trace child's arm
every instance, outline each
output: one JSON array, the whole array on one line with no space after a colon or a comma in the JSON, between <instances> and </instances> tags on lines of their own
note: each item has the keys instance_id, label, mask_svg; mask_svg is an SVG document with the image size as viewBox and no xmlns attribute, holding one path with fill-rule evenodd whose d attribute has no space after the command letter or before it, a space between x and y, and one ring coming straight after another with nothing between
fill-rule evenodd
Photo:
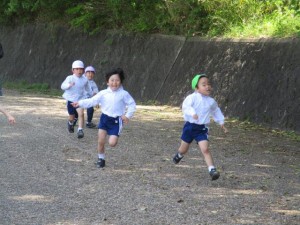
<instances>
[{"instance_id":1,"label":"child's arm","mask_svg":"<svg viewBox=\"0 0 300 225\"><path fill-rule=\"evenodd\" d=\"M193 100L192 95L188 95L190 96L186 97L182 104L182 110L185 115L188 115L193 117L193 119L198 120L198 116L195 110L192 106L193 104Z\"/></svg>"},{"instance_id":2,"label":"child's arm","mask_svg":"<svg viewBox=\"0 0 300 225\"><path fill-rule=\"evenodd\" d=\"M226 127L224 125L225 118L224 117L223 113L222 113L220 108L218 106L216 102L215 101L214 107L214 111L212 113L213 118L216 123L220 124L221 128L223 129L224 133L227 133L228 131Z\"/></svg>"},{"instance_id":3,"label":"child's arm","mask_svg":"<svg viewBox=\"0 0 300 225\"><path fill-rule=\"evenodd\" d=\"M221 126L222 130L223 128L224 133L228 133L228 130L224 125L223 123Z\"/></svg>"},{"instance_id":4,"label":"child's arm","mask_svg":"<svg viewBox=\"0 0 300 225\"><path fill-rule=\"evenodd\" d=\"M99 91L98 87L96 83L97 82L93 82L92 88L93 94L93 96L97 94Z\"/></svg>"},{"instance_id":5,"label":"child's arm","mask_svg":"<svg viewBox=\"0 0 300 225\"><path fill-rule=\"evenodd\" d=\"M85 92L86 92L88 97L90 97L94 96L90 82L87 82L85 86Z\"/></svg>"},{"instance_id":6,"label":"child's arm","mask_svg":"<svg viewBox=\"0 0 300 225\"><path fill-rule=\"evenodd\" d=\"M103 94L102 92L97 92L99 93L94 96L90 98L81 100L77 102L73 102L75 103L71 105L75 106L73 107L88 108L93 107L97 105L101 104L101 102Z\"/></svg>"},{"instance_id":7,"label":"child's arm","mask_svg":"<svg viewBox=\"0 0 300 225\"><path fill-rule=\"evenodd\" d=\"M136 110L136 104L134 100L130 94L128 92L124 97L124 101L127 107L127 111L126 114L121 116L122 119L124 123L128 123L130 118L132 118Z\"/></svg>"},{"instance_id":8,"label":"child's arm","mask_svg":"<svg viewBox=\"0 0 300 225\"><path fill-rule=\"evenodd\" d=\"M73 76L68 76L61 85L61 89L64 90L66 90L75 85L75 82L70 78Z\"/></svg>"},{"instance_id":9,"label":"child's arm","mask_svg":"<svg viewBox=\"0 0 300 225\"><path fill-rule=\"evenodd\" d=\"M15 123L15 119L12 115L2 108L0 108L0 112L1 112L7 117L8 121L10 124L14 124Z\"/></svg>"}]
</instances>

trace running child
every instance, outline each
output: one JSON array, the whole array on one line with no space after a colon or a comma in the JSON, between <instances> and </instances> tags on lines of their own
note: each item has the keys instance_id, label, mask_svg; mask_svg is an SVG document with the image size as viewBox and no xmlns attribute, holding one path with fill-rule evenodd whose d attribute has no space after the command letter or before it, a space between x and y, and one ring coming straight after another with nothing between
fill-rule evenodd
<instances>
[{"instance_id":1,"label":"running child","mask_svg":"<svg viewBox=\"0 0 300 225\"><path fill-rule=\"evenodd\" d=\"M70 133L74 133L74 122L76 113L78 113L78 126L77 137L79 138L83 138L84 136L83 128L84 120L84 112L83 108L77 108L73 107L71 103L76 102L80 100L85 98L85 93L90 93L91 95L91 90L89 85L88 80L85 76L82 76L84 71L84 65L82 61L78 60L77 60L72 63L72 70L73 74L66 77L66 78L61 85L61 89L64 90L63 97L67 102L67 108L69 116L68 123L67 122L68 130Z\"/></svg>"},{"instance_id":2,"label":"running child","mask_svg":"<svg viewBox=\"0 0 300 225\"><path fill-rule=\"evenodd\" d=\"M92 93L92 95L91 95L87 93L87 97L90 98L97 94L99 91L98 87L95 81L94 82L95 71L94 67L90 66L87 66L85 70L85 75L88 80ZM89 128L93 128L97 126L92 122L92 121L94 113L94 107L89 107L91 108L87 108L87 118L86 127Z\"/></svg>"},{"instance_id":3,"label":"running child","mask_svg":"<svg viewBox=\"0 0 300 225\"><path fill-rule=\"evenodd\" d=\"M122 84L125 78L123 70L120 67L111 71L106 74L107 89L101 91L97 94L91 98L79 101L72 104L75 107L89 108L93 106L100 105L102 113L100 117L100 121L98 127L98 144L97 148L98 154L97 167L101 168L105 167L105 149L106 137L109 136L108 141L109 146L114 147L116 146L121 132L123 123L128 123L130 118L131 118L136 110L136 104L134 100L128 92L124 90Z\"/></svg>"},{"instance_id":4,"label":"running child","mask_svg":"<svg viewBox=\"0 0 300 225\"><path fill-rule=\"evenodd\" d=\"M183 102L182 107L183 115L185 123L183 129L181 137L181 144L176 155L173 158L173 162L177 165L183 157L188 151L189 147L193 140L197 140L196 141L204 157L206 163L208 167L209 173L212 179L215 180L219 178L220 174L217 170L214 164L212 156L209 150L208 137L208 126L210 122L210 117L212 117L221 127L226 134L228 132L224 125L224 117L217 103L213 98L209 96L211 92L211 85L208 78L205 74L198 74L193 78L192 83L192 88L195 92L187 96Z\"/></svg>"}]
</instances>

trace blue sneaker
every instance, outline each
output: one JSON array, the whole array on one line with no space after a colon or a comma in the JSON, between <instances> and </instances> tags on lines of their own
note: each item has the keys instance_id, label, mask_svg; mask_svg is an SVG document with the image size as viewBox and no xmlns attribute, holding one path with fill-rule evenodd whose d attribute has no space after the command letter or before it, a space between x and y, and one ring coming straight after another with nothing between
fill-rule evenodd
<instances>
[{"instance_id":1,"label":"blue sneaker","mask_svg":"<svg viewBox=\"0 0 300 225\"><path fill-rule=\"evenodd\" d=\"M102 168L105 167L105 160L100 158L98 158L98 160L96 164L98 168Z\"/></svg>"},{"instance_id":2,"label":"blue sneaker","mask_svg":"<svg viewBox=\"0 0 300 225\"><path fill-rule=\"evenodd\" d=\"M212 168L214 169L211 169L209 173L212 179L212 180L216 180L220 177L220 173L215 169L217 168Z\"/></svg>"},{"instance_id":3,"label":"blue sneaker","mask_svg":"<svg viewBox=\"0 0 300 225\"><path fill-rule=\"evenodd\" d=\"M87 122L86 125L87 128L93 128L97 126L95 124L91 122Z\"/></svg>"},{"instance_id":4,"label":"blue sneaker","mask_svg":"<svg viewBox=\"0 0 300 225\"><path fill-rule=\"evenodd\" d=\"M173 158L173 162L176 164L180 162L183 157L184 156L180 157L179 156L177 152L176 154Z\"/></svg>"},{"instance_id":5,"label":"blue sneaker","mask_svg":"<svg viewBox=\"0 0 300 225\"><path fill-rule=\"evenodd\" d=\"M69 133L74 133L74 125L70 123L70 121L67 122L68 128Z\"/></svg>"},{"instance_id":6,"label":"blue sneaker","mask_svg":"<svg viewBox=\"0 0 300 225\"><path fill-rule=\"evenodd\" d=\"M84 134L82 129L80 130L78 130L77 135L77 136L79 139L84 137Z\"/></svg>"}]
</instances>

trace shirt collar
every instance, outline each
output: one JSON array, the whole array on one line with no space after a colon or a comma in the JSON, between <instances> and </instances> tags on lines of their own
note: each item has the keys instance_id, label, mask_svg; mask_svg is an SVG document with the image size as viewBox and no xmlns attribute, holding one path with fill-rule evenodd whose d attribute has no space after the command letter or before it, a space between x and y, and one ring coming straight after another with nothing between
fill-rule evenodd
<instances>
[{"instance_id":1,"label":"shirt collar","mask_svg":"<svg viewBox=\"0 0 300 225\"><path fill-rule=\"evenodd\" d=\"M123 90L123 86L122 85L115 91L114 91L109 87L107 87L107 90L111 92L117 92L121 90Z\"/></svg>"}]
</instances>

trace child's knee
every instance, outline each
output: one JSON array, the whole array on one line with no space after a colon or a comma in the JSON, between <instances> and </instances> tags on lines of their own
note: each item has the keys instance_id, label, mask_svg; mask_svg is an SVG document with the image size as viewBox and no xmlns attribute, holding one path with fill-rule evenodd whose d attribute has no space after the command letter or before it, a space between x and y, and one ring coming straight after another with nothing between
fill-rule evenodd
<instances>
[{"instance_id":1,"label":"child's knee","mask_svg":"<svg viewBox=\"0 0 300 225\"><path fill-rule=\"evenodd\" d=\"M117 145L117 141L109 141L109 143L108 143L110 147L115 147Z\"/></svg>"},{"instance_id":2,"label":"child's knee","mask_svg":"<svg viewBox=\"0 0 300 225\"><path fill-rule=\"evenodd\" d=\"M109 138L108 143L110 147L115 147L117 145L118 139L116 138Z\"/></svg>"},{"instance_id":3,"label":"child's knee","mask_svg":"<svg viewBox=\"0 0 300 225\"><path fill-rule=\"evenodd\" d=\"M105 145L105 138L98 138L98 144L101 145Z\"/></svg>"},{"instance_id":4,"label":"child's knee","mask_svg":"<svg viewBox=\"0 0 300 225\"><path fill-rule=\"evenodd\" d=\"M110 135L112 136L109 136L108 143L110 147L115 147L117 144L118 140L118 136L114 135Z\"/></svg>"},{"instance_id":5,"label":"child's knee","mask_svg":"<svg viewBox=\"0 0 300 225\"><path fill-rule=\"evenodd\" d=\"M208 148L202 148L201 151L203 154L210 154L210 152Z\"/></svg>"},{"instance_id":6,"label":"child's knee","mask_svg":"<svg viewBox=\"0 0 300 225\"><path fill-rule=\"evenodd\" d=\"M79 116L83 116L84 114L84 110L81 108L77 108L78 117Z\"/></svg>"}]
</instances>

